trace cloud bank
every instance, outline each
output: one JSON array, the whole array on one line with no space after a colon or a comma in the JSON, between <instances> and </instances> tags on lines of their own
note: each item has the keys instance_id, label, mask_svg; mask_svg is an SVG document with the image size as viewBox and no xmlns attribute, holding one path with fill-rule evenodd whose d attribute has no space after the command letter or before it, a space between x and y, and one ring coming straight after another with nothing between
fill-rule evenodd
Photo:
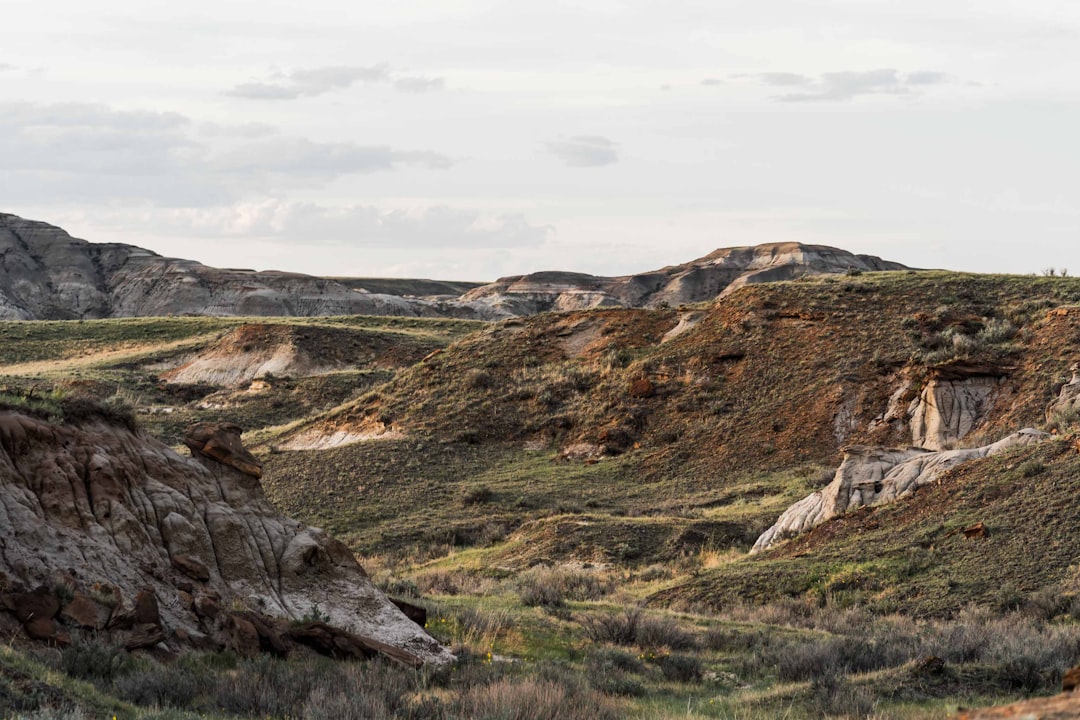
<instances>
[{"instance_id":1,"label":"cloud bank","mask_svg":"<svg viewBox=\"0 0 1080 720\"><path fill-rule=\"evenodd\" d=\"M931 86L946 84L954 81L947 74L933 71L919 71L903 74L891 67L866 71L845 71L826 73L816 77L788 72L774 72L732 75L733 79L751 79L769 87L790 88L793 90L775 97L779 102L846 102L860 97L877 95L896 96L914 95Z\"/></svg>"},{"instance_id":2,"label":"cloud bank","mask_svg":"<svg viewBox=\"0 0 1080 720\"><path fill-rule=\"evenodd\" d=\"M98 219L123 227L153 222L158 232L182 236L246 238L293 244L297 246L336 245L370 248L521 248L538 246L552 237L555 230L550 226L530 224L520 213L487 213L474 209L438 206L388 210L369 205L353 204L335 207L321 204L273 199L211 208L183 208L164 212L153 210L99 214Z\"/></svg>"},{"instance_id":3,"label":"cloud bank","mask_svg":"<svg viewBox=\"0 0 1080 720\"><path fill-rule=\"evenodd\" d=\"M616 143L604 137L589 135L583 135L551 141L546 144L547 151L571 167L599 167L613 164L619 162L619 157Z\"/></svg>"},{"instance_id":4,"label":"cloud bank","mask_svg":"<svg viewBox=\"0 0 1080 720\"><path fill-rule=\"evenodd\" d=\"M394 74L386 63L367 66L332 66L295 70L289 73L276 73L269 80L243 83L235 86L224 94L238 98L256 100L291 100L322 95L337 90L345 89L357 84L390 84L401 92L420 93L444 89L445 81L440 77L411 76Z\"/></svg>"},{"instance_id":5,"label":"cloud bank","mask_svg":"<svg viewBox=\"0 0 1080 720\"><path fill-rule=\"evenodd\" d=\"M300 185L321 185L343 176L392 171L405 166L444 170L453 164L451 157L429 150L408 150L350 142L318 142L302 137L279 136L272 126L256 123L227 126L213 124L199 125L177 112L118 111L102 105L79 103L44 105L22 102L0 102L0 187L7 202L48 199L51 204L74 202L143 201L167 206L209 205L235 201L253 193L265 194Z\"/></svg>"}]
</instances>

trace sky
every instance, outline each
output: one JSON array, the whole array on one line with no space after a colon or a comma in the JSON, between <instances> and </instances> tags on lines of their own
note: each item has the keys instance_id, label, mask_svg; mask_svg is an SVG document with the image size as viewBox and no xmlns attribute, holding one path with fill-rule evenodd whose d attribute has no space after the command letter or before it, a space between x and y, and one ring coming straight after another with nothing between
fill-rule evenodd
<instances>
[{"instance_id":1,"label":"sky","mask_svg":"<svg viewBox=\"0 0 1080 720\"><path fill-rule=\"evenodd\" d=\"M124 242L221 267L289 270L314 274L483 280L552 268L615 276L681 263L723 247L792 241L829 245L922 267L988 272L1041 273L1080 265L1080 2L1042 0L576 0L397 0L393 2L177 0L5 0L0 62L0 211L49 222L93 242Z\"/></svg>"}]
</instances>

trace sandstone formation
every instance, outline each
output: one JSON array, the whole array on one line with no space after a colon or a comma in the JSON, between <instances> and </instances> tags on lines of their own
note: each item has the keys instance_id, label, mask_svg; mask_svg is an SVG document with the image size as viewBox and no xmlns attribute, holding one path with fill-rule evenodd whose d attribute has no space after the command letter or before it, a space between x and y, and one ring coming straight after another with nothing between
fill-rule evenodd
<instances>
[{"instance_id":1,"label":"sandstone formation","mask_svg":"<svg viewBox=\"0 0 1080 720\"><path fill-rule=\"evenodd\" d=\"M752 552L761 551L785 539L799 535L832 518L859 507L886 504L910 494L920 487L935 481L944 471L971 460L992 455L1014 446L1034 443L1046 437L1046 433L1032 429L1024 429L993 444L979 448L935 451L919 448L895 449L854 446L846 449L843 460L829 485L794 504L783 513L774 525L764 532L754 544Z\"/></svg>"},{"instance_id":2,"label":"sandstone formation","mask_svg":"<svg viewBox=\"0 0 1080 720\"><path fill-rule=\"evenodd\" d=\"M792 505L755 542L752 552L763 550L782 540L797 536L832 518L859 507L890 503L935 480L943 471L970 460L991 455L1011 446L1038 441L1047 434L1033 429L1024 429L988 446L966 449L951 449L990 415L997 392L1004 379L1004 373L984 367L944 366L937 369L919 390L910 368L900 374L901 382L890 398L886 411L871 423L870 427L906 422L910 430L913 446L905 449L858 446L845 447L843 460L829 485ZM850 420L845 408L840 409L837 422ZM1076 381L1076 393L1080 395L1080 381Z\"/></svg>"},{"instance_id":3,"label":"sandstone formation","mask_svg":"<svg viewBox=\"0 0 1080 720\"><path fill-rule=\"evenodd\" d=\"M30 636L63 644L66 632L56 624L106 629L129 648L153 645L252 648L285 652L294 645L332 644L346 653L360 646L410 664L447 662L453 658L374 587L346 547L319 529L306 527L277 513L263 495L258 462L242 447L236 426L198 426L186 438L194 457L183 457L152 438L99 421L80 427L55 425L10 412L0 412L0 603ZM309 627L309 636L288 636L288 621L307 618L337 628Z\"/></svg>"},{"instance_id":4,"label":"sandstone formation","mask_svg":"<svg viewBox=\"0 0 1080 720\"><path fill-rule=\"evenodd\" d=\"M692 262L629 276L601 277L579 273L551 271L508 277L486 285L429 281L325 278L286 272L212 268L193 261L163 257L148 250L125 244L95 244L74 238L58 227L0 213L0 319L68 319L186 314L244 316L305 316L355 314L446 317L492 320L550 311L563 311L602 307L652 307L710 300L723 293L749 283L787 280L814 274L906 269L903 265L824 246L783 243L721 249ZM410 294L431 291L422 297Z\"/></svg>"},{"instance_id":5,"label":"sandstone formation","mask_svg":"<svg viewBox=\"0 0 1080 720\"><path fill-rule=\"evenodd\" d=\"M77 239L57 227L0 213L0 319L63 319L179 315L308 316L353 314L481 318L481 314L466 305L370 292L356 284L288 272L214 268L189 260L166 258L144 249L124 244L97 244Z\"/></svg>"},{"instance_id":6,"label":"sandstone formation","mask_svg":"<svg viewBox=\"0 0 1080 720\"><path fill-rule=\"evenodd\" d=\"M1071 369L1072 375L1069 381L1062 386L1057 397L1049 405L1046 411L1046 417L1048 421L1054 420L1055 416L1080 412L1080 365L1074 365Z\"/></svg>"},{"instance_id":7,"label":"sandstone formation","mask_svg":"<svg viewBox=\"0 0 1080 720\"><path fill-rule=\"evenodd\" d=\"M991 416L999 391L1006 379L1005 370L988 367L953 364L932 369L929 379L922 379L920 368L906 367L896 378L897 385L884 412L869 423L869 429L873 431L883 426L889 426L910 435L912 445L923 449L940 450L952 448ZM851 420L849 411L844 418L837 419Z\"/></svg>"},{"instance_id":8,"label":"sandstone formation","mask_svg":"<svg viewBox=\"0 0 1080 720\"><path fill-rule=\"evenodd\" d=\"M547 311L562 311L606 307L654 307L706 301L750 283L781 281L817 274L907 269L903 265L867 255L857 255L835 248L790 242L720 249L702 258L684 264L635 275L615 277L601 277L569 272L545 272L502 278L494 283L471 290L462 296L463 301L488 305L491 315L518 316Z\"/></svg>"},{"instance_id":9,"label":"sandstone formation","mask_svg":"<svg viewBox=\"0 0 1080 720\"><path fill-rule=\"evenodd\" d=\"M965 437L988 414L993 402L995 392L1002 378L989 376L975 376L959 378L934 378L928 382L909 410L912 441L918 447L933 450L942 450L954 447L956 442Z\"/></svg>"}]
</instances>

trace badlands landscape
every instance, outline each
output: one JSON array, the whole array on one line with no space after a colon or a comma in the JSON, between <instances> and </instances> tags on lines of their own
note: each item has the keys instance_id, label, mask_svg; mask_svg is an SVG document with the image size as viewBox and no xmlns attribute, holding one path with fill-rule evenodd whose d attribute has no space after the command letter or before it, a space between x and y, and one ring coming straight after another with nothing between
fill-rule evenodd
<instances>
[{"instance_id":1,"label":"badlands landscape","mask_svg":"<svg viewBox=\"0 0 1080 720\"><path fill-rule=\"evenodd\" d=\"M211 267L129 246L88 243L45 223L0 214L0 627L0 706L5 717L578 718L890 718L1075 717L1080 703L1059 693L1080 660L1080 508L1080 280L1060 275L988 275L918 269L829 247L791 243L719 249L702 258L631 276L601 277L563 270L481 281L348 279Z\"/></svg>"}]
</instances>

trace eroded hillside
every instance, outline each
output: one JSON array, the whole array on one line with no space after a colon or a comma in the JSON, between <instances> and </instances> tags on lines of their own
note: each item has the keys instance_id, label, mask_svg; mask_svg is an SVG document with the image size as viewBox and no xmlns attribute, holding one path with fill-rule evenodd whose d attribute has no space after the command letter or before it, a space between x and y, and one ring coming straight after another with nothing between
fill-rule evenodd
<instances>
[{"instance_id":1,"label":"eroded hillside","mask_svg":"<svg viewBox=\"0 0 1080 720\"><path fill-rule=\"evenodd\" d=\"M746 287L711 304L658 310L608 310L555 314L494 324L410 368L359 399L271 438L267 460L269 493L292 512L310 511L367 553L417 544L441 548L487 545L491 561L519 566L562 559L635 563L681 557L705 547L747 549L787 506L827 483L847 446L972 447L992 443L1025 426L1046 426L1046 407L1069 375L1080 330L1080 284L1070 279L899 272Z\"/></svg>"},{"instance_id":2,"label":"eroded hillside","mask_svg":"<svg viewBox=\"0 0 1080 720\"><path fill-rule=\"evenodd\" d=\"M1072 371L1080 338L1080 283L1072 279L899 272L844 275L742 287L711 303L641 310L605 309L546 314L487 325L363 318L274 321L197 319L1 324L5 407L57 424L80 393L97 395L119 414L130 404L143 431L176 442L192 422L240 422L255 447L267 498L284 513L342 538L380 585L433 610L429 631L443 643L463 643L492 673L551 673L560 666L627 716L775 717L866 716L944 717L957 707L1051 691L1080 652L1070 619L1080 617L1073 536L1080 380ZM750 547L788 508L818 492L846 492L847 512L753 554ZM921 468L894 486L883 468L909 461ZM997 442L1028 426L1038 428L1013 445Z\"/></svg>"},{"instance_id":3,"label":"eroded hillside","mask_svg":"<svg viewBox=\"0 0 1080 720\"><path fill-rule=\"evenodd\" d=\"M281 438L285 445L352 428L381 424L413 436L474 443L507 442L547 446L569 455L612 456L629 451L661 475L672 462L717 476L737 471L783 468L802 462L833 463L844 444L913 444L913 434L936 446L993 441L1025 424L1038 423L1058 384L1068 378L1077 317L1061 306L1080 298L1077 284L1046 279L916 273L888 273L747 287L710 305L663 310L609 310L547 315L493 325L407 370L377 391Z\"/></svg>"}]
</instances>

